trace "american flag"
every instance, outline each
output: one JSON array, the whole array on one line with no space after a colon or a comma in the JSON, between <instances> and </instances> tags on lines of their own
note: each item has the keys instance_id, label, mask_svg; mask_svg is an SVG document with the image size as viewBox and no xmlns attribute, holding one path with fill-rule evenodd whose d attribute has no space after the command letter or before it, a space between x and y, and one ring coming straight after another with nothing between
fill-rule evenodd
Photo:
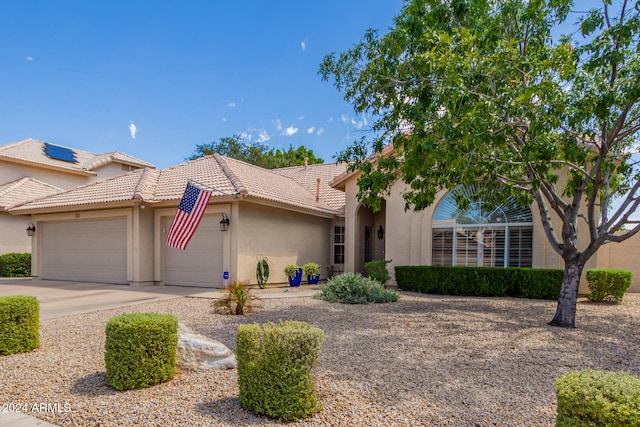
<instances>
[{"instance_id":1,"label":"american flag","mask_svg":"<svg viewBox=\"0 0 640 427\"><path fill-rule=\"evenodd\" d=\"M211 192L200 189L196 187L189 182L186 188L167 236L166 245L184 250L195 232L200 222L211 196Z\"/></svg>"}]
</instances>

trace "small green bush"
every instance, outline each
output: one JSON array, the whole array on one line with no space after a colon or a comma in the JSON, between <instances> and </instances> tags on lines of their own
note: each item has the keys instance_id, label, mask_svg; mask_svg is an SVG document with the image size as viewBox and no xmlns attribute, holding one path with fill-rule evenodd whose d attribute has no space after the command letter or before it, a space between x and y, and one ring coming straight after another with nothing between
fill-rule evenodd
<instances>
[{"instance_id":1,"label":"small green bush","mask_svg":"<svg viewBox=\"0 0 640 427\"><path fill-rule=\"evenodd\" d=\"M391 277L389 272L387 268L387 264L391 262L391 260L377 260L369 262L364 265L368 277L379 282L385 286Z\"/></svg>"},{"instance_id":2,"label":"small green bush","mask_svg":"<svg viewBox=\"0 0 640 427\"><path fill-rule=\"evenodd\" d=\"M238 326L237 343L238 378L239 382L239 399L241 406L256 413L283 420L293 421L308 417L319 410L316 393L315 379L311 370L317 363L324 338L323 331L304 322L294 321L280 321L278 325L271 323Z\"/></svg>"},{"instance_id":3,"label":"small green bush","mask_svg":"<svg viewBox=\"0 0 640 427\"><path fill-rule=\"evenodd\" d=\"M0 277L31 277L31 253L8 253L0 256Z\"/></svg>"},{"instance_id":4,"label":"small green bush","mask_svg":"<svg viewBox=\"0 0 640 427\"><path fill-rule=\"evenodd\" d=\"M600 371L589 370L569 371L556 380L557 402L557 410L556 427L640 426L640 378L624 372L609 373Z\"/></svg>"},{"instance_id":5,"label":"small green bush","mask_svg":"<svg viewBox=\"0 0 640 427\"><path fill-rule=\"evenodd\" d=\"M39 346L39 303L36 297L21 295L7 296L0 297L0 355L8 355L23 352L27 352L31 351Z\"/></svg>"},{"instance_id":6,"label":"small green bush","mask_svg":"<svg viewBox=\"0 0 640 427\"><path fill-rule=\"evenodd\" d=\"M586 296L590 301L597 302L605 301L620 302L623 300L624 294L631 285L633 281L633 276L631 272L627 270L605 269L589 269L586 273L590 294Z\"/></svg>"},{"instance_id":7,"label":"small green bush","mask_svg":"<svg viewBox=\"0 0 640 427\"><path fill-rule=\"evenodd\" d=\"M177 331L178 323L175 316L168 314L146 313L131 313L118 316L110 319L106 325L105 359L107 383L118 390L127 390L147 387L168 380L175 375L178 335Z\"/></svg>"},{"instance_id":8,"label":"small green bush","mask_svg":"<svg viewBox=\"0 0 640 427\"><path fill-rule=\"evenodd\" d=\"M346 273L330 278L326 285L322 286L320 293L315 297L333 303L362 304L394 302L398 300L399 296L398 292L385 289L381 283L370 278L366 278L358 273Z\"/></svg>"},{"instance_id":9,"label":"small green bush","mask_svg":"<svg viewBox=\"0 0 640 427\"><path fill-rule=\"evenodd\" d=\"M402 290L435 294L469 296L521 297L525 298L558 300L564 273L563 269L546 269L510 267L506 268L488 267L414 266L396 266L395 271L398 287Z\"/></svg>"}]
</instances>

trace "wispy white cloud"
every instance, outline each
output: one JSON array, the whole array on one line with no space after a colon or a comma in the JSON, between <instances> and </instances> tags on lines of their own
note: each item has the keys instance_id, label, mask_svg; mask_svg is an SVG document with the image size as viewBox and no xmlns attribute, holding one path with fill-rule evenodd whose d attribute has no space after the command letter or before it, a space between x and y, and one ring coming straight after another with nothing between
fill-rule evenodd
<instances>
[{"instance_id":1,"label":"wispy white cloud","mask_svg":"<svg viewBox=\"0 0 640 427\"><path fill-rule=\"evenodd\" d=\"M307 131L308 134L312 134L315 130L315 127L311 126L313 127L308 128Z\"/></svg>"},{"instance_id":2,"label":"wispy white cloud","mask_svg":"<svg viewBox=\"0 0 640 427\"><path fill-rule=\"evenodd\" d=\"M304 120L304 115L302 115L298 117L298 120Z\"/></svg>"},{"instance_id":3,"label":"wispy white cloud","mask_svg":"<svg viewBox=\"0 0 640 427\"><path fill-rule=\"evenodd\" d=\"M275 128L277 131L281 131L283 129L282 126L280 119L276 119L275 122Z\"/></svg>"},{"instance_id":4,"label":"wispy white cloud","mask_svg":"<svg viewBox=\"0 0 640 427\"><path fill-rule=\"evenodd\" d=\"M132 139L135 139L136 137L137 132L137 128L135 124L131 121L129 127L129 132Z\"/></svg>"},{"instance_id":5,"label":"wispy white cloud","mask_svg":"<svg viewBox=\"0 0 640 427\"><path fill-rule=\"evenodd\" d=\"M301 42L301 47L303 51L306 50L306 42L304 41Z\"/></svg>"},{"instance_id":6,"label":"wispy white cloud","mask_svg":"<svg viewBox=\"0 0 640 427\"><path fill-rule=\"evenodd\" d=\"M323 129L322 127L318 129L316 133L318 135L322 135L324 132L324 127Z\"/></svg>"},{"instance_id":7,"label":"wispy white cloud","mask_svg":"<svg viewBox=\"0 0 640 427\"><path fill-rule=\"evenodd\" d=\"M32 56L27 56L25 59L26 61L33 62L34 60Z\"/></svg>"},{"instance_id":8,"label":"wispy white cloud","mask_svg":"<svg viewBox=\"0 0 640 427\"><path fill-rule=\"evenodd\" d=\"M348 117L346 114L342 114L341 117L341 121L346 124L347 123L350 121L349 115Z\"/></svg>"},{"instance_id":9,"label":"wispy white cloud","mask_svg":"<svg viewBox=\"0 0 640 427\"><path fill-rule=\"evenodd\" d=\"M295 135L298 131L299 129L293 126L289 126L291 127L286 128L283 133L284 136L291 136Z\"/></svg>"},{"instance_id":10,"label":"wispy white cloud","mask_svg":"<svg viewBox=\"0 0 640 427\"><path fill-rule=\"evenodd\" d=\"M257 141L259 143L263 143L268 141L272 138L271 137L266 130L262 130L259 134Z\"/></svg>"},{"instance_id":11,"label":"wispy white cloud","mask_svg":"<svg viewBox=\"0 0 640 427\"><path fill-rule=\"evenodd\" d=\"M234 108L236 107L236 103L234 102L229 102L228 105L229 108Z\"/></svg>"}]
</instances>

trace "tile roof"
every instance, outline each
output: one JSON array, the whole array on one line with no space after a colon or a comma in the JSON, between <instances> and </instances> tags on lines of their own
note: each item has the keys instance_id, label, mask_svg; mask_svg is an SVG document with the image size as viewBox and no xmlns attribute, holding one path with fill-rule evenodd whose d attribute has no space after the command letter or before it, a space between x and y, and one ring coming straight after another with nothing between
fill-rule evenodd
<instances>
[{"instance_id":1,"label":"tile roof","mask_svg":"<svg viewBox=\"0 0 640 427\"><path fill-rule=\"evenodd\" d=\"M154 167L152 164L118 151L102 154L96 154L86 151L73 148L68 148L74 151L77 163L69 162L52 158L45 154L43 149L45 142L29 138L23 140L0 146L0 159L8 161L33 164L51 168L62 169L71 172L82 173L91 175L95 175L94 169L111 162L121 163L138 167Z\"/></svg>"},{"instance_id":2,"label":"tile roof","mask_svg":"<svg viewBox=\"0 0 640 427\"><path fill-rule=\"evenodd\" d=\"M29 177L25 177L2 185L0 185L0 211L9 209L9 208L36 198L46 197L58 193L65 191L60 188L51 185Z\"/></svg>"},{"instance_id":3,"label":"tile roof","mask_svg":"<svg viewBox=\"0 0 640 427\"><path fill-rule=\"evenodd\" d=\"M319 195L320 200L333 208L337 210L343 210L345 205L345 193L337 189L330 187L329 184L335 177L346 172L346 164L330 163L328 164L319 164L304 166L299 166L277 169L272 170L275 173L292 178L301 185L309 192L315 195L317 192L317 180L320 179L320 190Z\"/></svg>"},{"instance_id":4,"label":"tile roof","mask_svg":"<svg viewBox=\"0 0 640 427\"><path fill-rule=\"evenodd\" d=\"M13 212L29 211L37 209L55 208L88 205L92 205L92 208L100 208L99 204L104 204L113 202L134 200L134 195L137 187L145 173L148 169L138 169L131 172L85 185L50 196L37 199L28 202L14 207L9 210Z\"/></svg>"},{"instance_id":5,"label":"tile roof","mask_svg":"<svg viewBox=\"0 0 640 427\"><path fill-rule=\"evenodd\" d=\"M11 212L24 212L70 206L91 205L92 208L99 208L96 204L138 200L150 203L169 201L179 201L189 180L202 187L213 191L212 201L221 196L234 196L271 202L296 208L331 214L340 214L344 208L344 194L327 186L329 176L340 168L333 165L310 166L305 171L300 168L289 168L272 171L216 154L171 167L163 170L141 169L87 185L52 196L39 199L12 208ZM321 178L320 200L316 202L316 181L317 177ZM339 192L342 198L337 197Z\"/></svg>"}]
</instances>

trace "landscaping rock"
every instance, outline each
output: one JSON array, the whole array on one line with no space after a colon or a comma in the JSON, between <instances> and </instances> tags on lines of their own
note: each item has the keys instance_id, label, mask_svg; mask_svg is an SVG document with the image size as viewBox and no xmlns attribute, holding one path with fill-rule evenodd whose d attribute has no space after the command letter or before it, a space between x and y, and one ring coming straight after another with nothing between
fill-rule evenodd
<instances>
[{"instance_id":1,"label":"landscaping rock","mask_svg":"<svg viewBox=\"0 0 640 427\"><path fill-rule=\"evenodd\" d=\"M216 369L223 370L236 368L237 364L236 357L232 351L220 342L195 333L186 326L179 324L178 335L177 366L183 369Z\"/></svg>"}]
</instances>

